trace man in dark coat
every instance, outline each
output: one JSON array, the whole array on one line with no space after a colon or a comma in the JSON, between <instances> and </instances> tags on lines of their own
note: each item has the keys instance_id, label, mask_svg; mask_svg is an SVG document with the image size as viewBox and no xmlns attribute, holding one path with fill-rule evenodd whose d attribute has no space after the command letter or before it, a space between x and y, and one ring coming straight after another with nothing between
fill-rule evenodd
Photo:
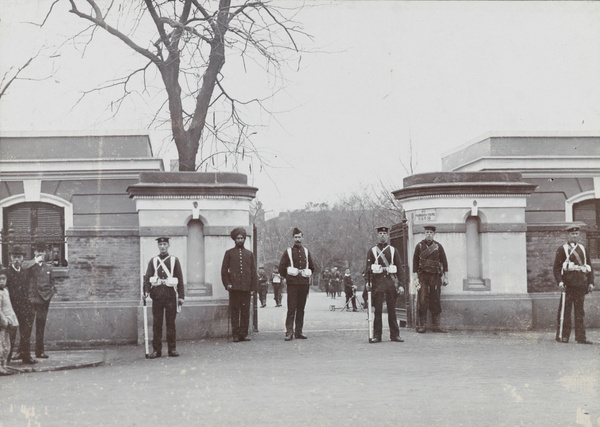
<instances>
[{"instance_id":1,"label":"man in dark coat","mask_svg":"<svg viewBox=\"0 0 600 427\"><path fill-rule=\"evenodd\" d=\"M233 339L234 342L251 341L248 335L249 331L249 320L251 296L257 289L258 277L253 253L244 247L247 234L245 228L239 227L233 230L230 235L235 242L235 247L226 251L224 257L221 270L221 274L222 282L225 288L229 293L229 302Z\"/></svg>"},{"instance_id":2,"label":"man in dark coat","mask_svg":"<svg viewBox=\"0 0 600 427\"><path fill-rule=\"evenodd\" d=\"M287 287L287 304L286 329L285 341L290 341L294 338L301 339L307 338L303 333L304 313L306 302L308 296L310 284L310 279L314 271L314 264L310 252L302 245L303 237L302 231L297 228L293 228L294 245L283 253L279 265L279 274L286 279Z\"/></svg>"},{"instance_id":3,"label":"man in dark coat","mask_svg":"<svg viewBox=\"0 0 600 427\"><path fill-rule=\"evenodd\" d=\"M150 259L144 279L144 298L152 297L153 331L153 352L147 357L151 359L162 357L162 336L163 318L165 319L168 354L171 358L180 356L176 349L176 327L175 322L177 314L184 302L184 282L181 265L178 258L169 255L168 250L170 245L168 237L160 237L156 239L160 254Z\"/></svg>"},{"instance_id":4,"label":"man in dark coat","mask_svg":"<svg viewBox=\"0 0 600 427\"><path fill-rule=\"evenodd\" d=\"M594 273L584 246L578 242L580 234L580 227L572 225L566 228L568 235L567 243L559 247L556 253L553 269L555 279L562 292L558 312L558 323L556 340L563 343L568 343L571 331L571 311L574 306L575 328L575 339L578 344L593 344L586 337L584 322L584 299L586 294L592 291L594 284Z\"/></svg>"},{"instance_id":5,"label":"man in dark coat","mask_svg":"<svg viewBox=\"0 0 600 427\"><path fill-rule=\"evenodd\" d=\"M382 323L383 303L385 299L387 309L390 340L394 342L403 342L399 335L399 328L396 313L396 301L398 294L398 284L401 278L399 266L402 265L398 251L389 244L389 227L382 226L376 228L378 236L378 241L377 245L368 250L366 270L367 274L367 286L371 286L373 302L372 303L375 309L373 328L373 337L370 343L379 343L382 339Z\"/></svg>"},{"instance_id":6,"label":"man in dark coat","mask_svg":"<svg viewBox=\"0 0 600 427\"><path fill-rule=\"evenodd\" d=\"M38 362L30 356L30 340L35 314L32 306L29 300L29 286L30 282L28 272L22 266L25 254L25 251L19 246L14 246L10 251L11 264L6 271L7 273L7 287L9 291L11 303L17 317L19 324L19 348L15 360L21 360L26 364L34 364ZM17 336L11 336L11 354ZM10 361L11 355L9 355L8 361Z\"/></svg>"},{"instance_id":7,"label":"man in dark coat","mask_svg":"<svg viewBox=\"0 0 600 427\"><path fill-rule=\"evenodd\" d=\"M448 270L448 264L446 255L443 246L438 242L433 239L436 230L435 226L428 225L424 227L425 231L425 239L418 243L415 249L413 260L413 280L417 283L418 295L417 294L419 323L417 327L417 333L425 333L426 329L428 309L432 314L432 331L444 333L448 332L442 328L440 324L440 315L442 311L440 299L441 295L441 287L448 284L447 274Z\"/></svg>"},{"instance_id":8,"label":"man in dark coat","mask_svg":"<svg viewBox=\"0 0 600 427\"><path fill-rule=\"evenodd\" d=\"M36 328L36 345L35 350L36 358L43 358L45 359L49 357L44 350L44 339L45 327L51 299L56 291L53 281L52 270L51 266L45 263L46 245L44 242L37 242L34 246L34 259L24 262L23 266L27 271L30 280L29 291L29 301L32 307L34 313Z\"/></svg>"},{"instance_id":9,"label":"man in dark coat","mask_svg":"<svg viewBox=\"0 0 600 427\"><path fill-rule=\"evenodd\" d=\"M266 303L268 290L268 277L266 272L262 266L258 269L258 276L259 296L261 304L261 308L266 307Z\"/></svg>"}]
</instances>

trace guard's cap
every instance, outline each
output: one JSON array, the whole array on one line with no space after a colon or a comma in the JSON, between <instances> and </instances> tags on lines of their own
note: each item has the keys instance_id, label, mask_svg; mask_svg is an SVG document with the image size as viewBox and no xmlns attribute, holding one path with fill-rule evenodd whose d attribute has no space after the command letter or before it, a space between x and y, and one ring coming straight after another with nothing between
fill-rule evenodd
<instances>
[{"instance_id":1,"label":"guard's cap","mask_svg":"<svg viewBox=\"0 0 600 427\"><path fill-rule=\"evenodd\" d=\"M169 237L162 236L157 238L156 237L156 241L159 243L169 243Z\"/></svg>"},{"instance_id":2,"label":"guard's cap","mask_svg":"<svg viewBox=\"0 0 600 427\"><path fill-rule=\"evenodd\" d=\"M233 229L230 234L231 238L234 240L236 239L238 235L242 235L245 239L247 237L247 233L244 227L237 227Z\"/></svg>"},{"instance_id":3,"label":"guard's cap","mask_svg":"<svg viewBox=\"0 0 600 427\"><path fill-rule=\"evenodd\" d=\"M295 227L293 230L292 236L293 234L293 236L298 234L302 234L302 232L299 228Z\"/></svg>"},{"instance_id":4,"label":"guard's cap","mask_svg":"<svg viewBox=\"0 0 600 427\"><path fill-rule=\"evenodd\" d=\"M11 256L12 255L26 255L26 254L22 247L17 245L15 247L14 245L10 251Z\"/></svg>"},{"instance_id":5,"label":"guard's cap","mask_svg":"<svg viewBox=\"0 0 600 427\"><path fill-rule=\"evenodd\" d=\"M425 231L426 230L429 230L434 232L436 231L436 227L432 225L428 225L424 226Z\"/></svg>"},{"instance_id":6,"label":"guard's cap","mask_svg":"<svg viewBox=\"0 0 600 427\"><path fill-rule=\"evenodd\" d=\"M376 227L376 231L379 232L389 232L389 227L385 226L378 226L380 227Z\"/></svg>"},{"instance_id":7,"label":"guard's cap","mask_svg":"<svg viewBox=\"0 0 600 427\"><path fill-rule=\"evenodd\" d=\"M565 229L565 231L571 232L576 231L578 231L582 228L578 225L573 224L568 226Z\"/></svg>"},{"instance_id":8,"label":"guard's cap","mask_svg":"<svg viewBox=\"0 0 600 427\"><path fill-rule=\"evenodd\" d=\"M46 245L44 242L40 241L36 242L35 242L34 246L34 250L37 251L45 252L46 250Z\"/></svg>"}]
</instances>

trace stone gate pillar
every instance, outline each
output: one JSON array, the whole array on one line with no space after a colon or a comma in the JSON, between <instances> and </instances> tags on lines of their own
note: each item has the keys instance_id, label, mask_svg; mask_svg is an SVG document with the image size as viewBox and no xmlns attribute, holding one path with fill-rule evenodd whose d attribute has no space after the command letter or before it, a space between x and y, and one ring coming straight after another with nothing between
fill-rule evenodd
<instances>
[{"instance_id":1,"label":"stone gate pillar","mask_svg":"<svg viewBox=\"0 0 600 427\"><path fill-rule=\"evenodd\" d=\"M140 252L140 278L144 274L150 258L158 253L156 238L160 236L170 237L169 253L179 258L182 264L186 290L186 302L177 319L177 339L196 339L209 336L224 336L227 332L227 313L228 295L221 282L220 270L224 252L233 245L229 234L234 227L245 227L248 234L246 247L251 249L253 237L249 214L250 203L256 194L257 188L248 186L246 175L234 173L167 172L142 172L138 183L128 187L127 191L135 202L139 220ZM140 279L140 296L142 291Z\"/></svg>"},{"instance_id":2,"label":"stone gate pillar","mask_svg":"<svg viewBox=\"0 0 600 427\"><path fill-rule=\"evenodd\" d=\"M413 175L404 179L404 188L393 192L405 210L409 227L408 251L411 268L415 245L424 238L424 226L430 224L438 227L434 238L443 245L447 254L449 266L449 285L442 290L443 325L458 329L529 329L532 323L532 305L527 292L527 269L525 212L527 196L535 190L536 186L522 181L520 173L483 172L441 172Z\"/></svg>"}]
</instances>

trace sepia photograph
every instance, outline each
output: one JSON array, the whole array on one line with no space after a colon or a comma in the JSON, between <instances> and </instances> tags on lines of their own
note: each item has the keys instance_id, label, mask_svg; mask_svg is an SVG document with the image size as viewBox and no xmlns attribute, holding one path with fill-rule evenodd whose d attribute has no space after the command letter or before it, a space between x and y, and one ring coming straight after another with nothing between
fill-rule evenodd
<instances>
[{"instance_id":1,"label":"sepia photograph","mask_svg":"<svg viewBox=\"0 0 600 427\"><path fill-rule=\"evenodd\" d=\"M0 427L97 426L369 426L450 427L513 426L600 427L600 1L247 0L1 0L0 9Z\"/></svg>"}]
</instances>

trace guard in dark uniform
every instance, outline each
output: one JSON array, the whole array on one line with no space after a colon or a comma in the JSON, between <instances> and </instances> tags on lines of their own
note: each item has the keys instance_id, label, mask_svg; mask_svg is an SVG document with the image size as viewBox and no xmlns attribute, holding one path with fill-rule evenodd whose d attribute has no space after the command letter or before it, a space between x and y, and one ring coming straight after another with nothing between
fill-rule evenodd
<instances>
[{"instance_id":1,"label":"guard in dark uniform","mask_svg":"<svg viewBox=\"0 0 600 427\"><path fill-rule=\"evenodd\" d=\"M369 342L376 343L382 342L382 321L383 303L385 299L388 316L388 322L390 334L390 340L396 342L403 342L399 335L399 328L396 313L396 301L398 294L398 287L401 278L399 268L401 262L399 254L397 250L389 244L389 227L377 227L378 241L377 245L368 250L366 270L367 274L367 286L372 286L372 291L373 305L375 309L375 314L373 328L373 339Z\"/></svg>"},{"instance_id":2,"label":"guard in dark uniform","mask_svg":"<svg viewBox=\"0 0 600 427\"><path fill-rule=\"evenodd\" d=\"M169 237L158 237L157 241L159 250L159 255L152 258L149 263L144 278L144 299L149 295L152 299L153 331L153 352L147 357L151 359L162 357L162 335L163 317L165 318L168 353L170 357L180 356L176 349L176 332L175 319L184 302L184 287L182 270L179 260L168 253Z\"/></svg>"},{"instance_id":3,"label":"guard in dark uniform","mask_svg":"<svg viewBox=\"0 0 600 427\"><path fill-rule=\"evenodd\" d=\"M417 333L425 333L426 329L428 309L432 314L433 332L439 332L443 333L448 332L440 326L440 315L442 311L440 299L441 293L441 287L448 284L447 274L448 270L448 264L446 255L443 246L438 242L433 239L436 230L435 226L428 225L424 227L425 231L425 239L418 243L415 249L413 260L413 278L418 284L418 308L419 324L417 327Z\"/></svg>"},{"instance_id":4,"label":"guard in dark uniform","mask_svg":"<svg viewBox=\"0 0 600 427\"><path fill-rule=\"evenodd\" d=\"M235 242L235 247L226 251L224 257L221 270L221 274L222 282L225 288L229 293L230 312L233 338L233 342L251 341L248 335L249 329L249 322L250 304L252 292L256 291L258 279L253 253L249 250L245 249L244 245L247 235L246 230L242 227L238 227L233 230L230 235Z\"/></svg>"},{"instance_id":5,"label":"guard in dark uniform","mask_svg":"<svg viewBox=\"0 0 600 427\"><path fill-rule=\"evenodd\" d=\"M594 273L587 253L584 246L578 242L580 234L580 227L573 225L566 227L568 234L567 243L557 249L553 269L554 276L562 292L558 312L558 323L556 340L563 343L568 343L571 331L571 317L572 307L574 308L575 328L575 341L580 344L593 344L586 337L584 322L584 301L585 295L593 290L594 284Z\"/></svg>"},{"instance_id":6,"label":"guard in dark uniform","mask_svg":"<svg viewBox=\"0 0 600 427\"><path fill-rule=\"evenodd\" d=\"M293 228L294 245L286 250L281 257L279 265L279 273L286 279L287 287L287 303L286 330L285 341L291 341L294 337L298 339L304 339L308 338L303 334L303 324L305 307L310 285L310 279L314 270L314 264L310 252L302 245L303 237L303 233L297 228Z\"/></svg>"}]
</instances>

